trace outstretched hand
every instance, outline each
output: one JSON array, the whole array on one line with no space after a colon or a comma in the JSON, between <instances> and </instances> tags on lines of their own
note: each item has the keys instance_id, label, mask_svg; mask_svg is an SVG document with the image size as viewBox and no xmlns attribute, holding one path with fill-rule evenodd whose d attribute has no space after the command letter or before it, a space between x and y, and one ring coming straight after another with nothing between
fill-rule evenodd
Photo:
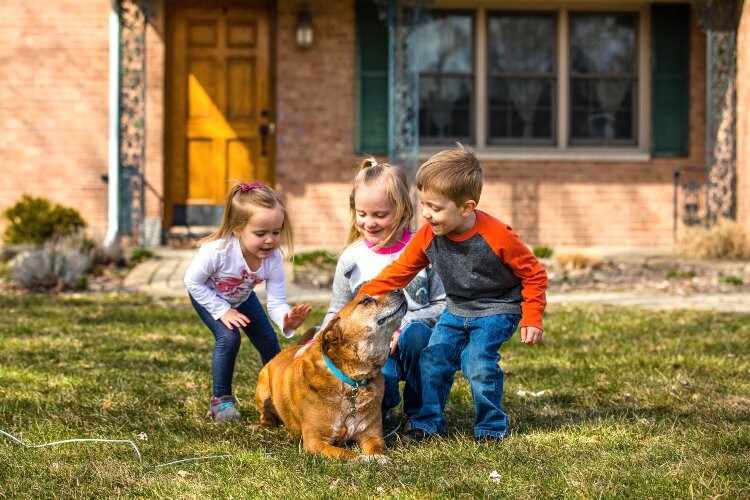
<instances>
[{"instance_id":1,"label":"outstretched hand","mask_svg":"<svg viewBox=\"0 0 750 500\"><path fill-rule=\"evenodd\" d=\"M520 328L521 334L521 342L525 344L531 345L536 343L542 340L544 333L542 329L536 327L530 326L526 326Z\"/></svg>"},{"instance_id":2,"label":"outstretched hand","mask_svg":"<svg viewBox=\"0 0 750 500\"><path fill-rule=\"evenodd\" d=\"M291 311L284 316L284 328L293 330L298 328L304 321L308 316L312 310L312 307L308 304L302 304L292 308Z\"/></svg>"}]
</instances>

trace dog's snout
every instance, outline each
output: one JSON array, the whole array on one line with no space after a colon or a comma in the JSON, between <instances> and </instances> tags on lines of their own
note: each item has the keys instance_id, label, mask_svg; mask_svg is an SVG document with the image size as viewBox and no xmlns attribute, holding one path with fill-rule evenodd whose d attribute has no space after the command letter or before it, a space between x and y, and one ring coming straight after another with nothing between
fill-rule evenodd
<instances>
[{"instance_id":1,"label":"dog's snout","mask_svg":"<svg viewBox=\"0 0 750 500\"><path fill-rule=\"evenodd\" d=\"M402 289L398 288L396 289L394 289L392 293L396 294L397 295L403 295L404 293Z\"/></svg>"}]
</instances>

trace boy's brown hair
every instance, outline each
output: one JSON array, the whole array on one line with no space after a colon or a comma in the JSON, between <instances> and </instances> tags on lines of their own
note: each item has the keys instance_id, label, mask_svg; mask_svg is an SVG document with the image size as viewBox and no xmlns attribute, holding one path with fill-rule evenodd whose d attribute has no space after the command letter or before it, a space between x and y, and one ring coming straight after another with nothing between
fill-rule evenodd
<instances>
[{"instance_id":1,"label":"boy's brown hair","mask_svg":"<svg viewBox=\"0 0 750 500\"><path fill-rule=\"evenodd\" d=\"M469 200L473 200L478 203L481 194L483 183L483 170L474 152L470 147L457 143L456 148L442 151L434 155L421 165L416 174L416 186L419 191L433 192L444 196L452 201L458 206Z\"/></svg>"}]
</instances>

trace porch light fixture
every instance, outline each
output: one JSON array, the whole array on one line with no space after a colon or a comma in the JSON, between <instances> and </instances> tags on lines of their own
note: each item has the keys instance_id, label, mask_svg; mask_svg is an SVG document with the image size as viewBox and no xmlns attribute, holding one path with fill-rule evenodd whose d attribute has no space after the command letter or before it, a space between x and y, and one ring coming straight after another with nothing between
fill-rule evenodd
<instances>
[{"instance_id":1,"label":"porch light fixture","mask_svg":"<svg viewBox=\"0 0 750 500\"><path fill-rule=\"evenodd\" d=\"M308 7L305 7L299 12L296 29L296 44L299 49L306 49L311 47L313 43L314 34L311 14L307 8Z\"/></svg>"}]
</instances>

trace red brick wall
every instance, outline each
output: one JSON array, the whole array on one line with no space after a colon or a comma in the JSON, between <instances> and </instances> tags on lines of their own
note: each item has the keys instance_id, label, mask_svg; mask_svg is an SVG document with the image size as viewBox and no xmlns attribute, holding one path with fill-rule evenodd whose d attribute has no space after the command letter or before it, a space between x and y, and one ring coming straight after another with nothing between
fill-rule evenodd
<instances>
[{"instance_id":1,"label":"red brick wall","mask_svg":"<svg viewBox=\"0 0 750 500\"><path fill-rule=\"evenodd\" d=\"M147 29L146 80L146 123L147 128L145 174L152 188L146 190L146 217L161 219L163 210L162 202L164 191L164 137L165 53L166 49L165 36L166 30L164 2L158 0L149 2L152 18Z\"/></svg>"},{"instance_id":2,"label":"red brick wall","mask_svg":"<svg viewBox=\"0 0 750 500\"><path fill-rule=\"evenodd\" d=\"M526 242L536 244L670 248L673 242L673 171L677 166L683 170L683 181L693 179L702 183L705 177L705 44L703 35L694 20L691 38L691 75L690 154L689 158L659 159L644 162L540 161L495 161L481 157L487 180L479 207L512 224ZM354 151L354 42L352 1L340 2L333 6L323 0L309 3L315 25L316 45L306 52L294 48L293 37L297 3L283 0L278 3L277 44L277 81L278 122L277 185L286 194L295 226L296 241L299 245L336 247L345 239L348 220L347 198L353 165L358 161Z\"/></svg>"},{"instance_id":3,"label":"red brick wall","mask_svg":"<svg viewBox=\"0 0 750 500\"><path fill-rule=\"evenodd\" d=\"M750 139L750 111L750 62L750 3L743 2L738 32L737 45L738 54L737 61L737 139L736 143L737 161L737 219L744 224L746 228L750 229Z\"/></svg>"},{"instance_id":4,"label":"red brick wall","mask_svg":"<svg viewBox=\"0 0 750 500\"><path fill-rule=\"evenodd\" d=\"M276 121L277 125L276 172L277 187L284 192L290 211L298 245L336 248L344 243L348 215L348 190L357 159L355 152L355 53L354 4L352 0L334 2L319 0L306 2L313 17L315 38L313 47L306 50L297 49L294 40L294 30L300 3L293 0L278 0L277 7L276 40Z\"/></svg>"},{"instance_id":5,"label":"red brick wall","mask_svg":"<svg viewBox=\"0 0 750 500\"><path fill-rule=\"evenodd\" d=\"M111 2L104 0L60 0L53 2L29 2L21 0L2 0L0 4L0 126L0 167L3 177L0 187L0 213L18 201L23 193L45 197L52 201L77 208L88 222L94 235L104 236L107 223L107 185L100 179L107 171L109 15ZM0 232L5 230L4 220L0 225Z\"/></svg>"}]
</instances>

